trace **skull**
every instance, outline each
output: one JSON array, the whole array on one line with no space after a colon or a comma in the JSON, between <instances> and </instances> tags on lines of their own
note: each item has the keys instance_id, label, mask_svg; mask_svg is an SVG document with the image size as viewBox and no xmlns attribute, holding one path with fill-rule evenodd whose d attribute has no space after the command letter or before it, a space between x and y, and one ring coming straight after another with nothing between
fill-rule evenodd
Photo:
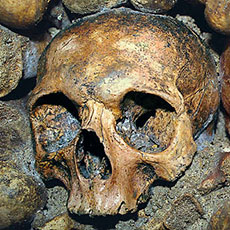
<instances>
[{"instance_id":1,"label":"skull","mask_svg":"<svg viewBox=\"0 0 230 230\"><path fill-rule=\"evenodd\" d=\"M61 180L69 191L68 208L71 213L80 214L101 215L134 212L140 203L146 201L150 185L157 179L172 181L179 177L190 163L196 150L194 139L211 121L219 103L219 94L214 62L207 49L193 32L176 20L170 17L152 15L135 12L122 8L79 20L75 25L58 34L50 44L42 56L39 64L37 84L30 97L28 105L36 147L36 163L38 171L42 174L45 179L55 178Z\"/></svg>"}]
</instances>

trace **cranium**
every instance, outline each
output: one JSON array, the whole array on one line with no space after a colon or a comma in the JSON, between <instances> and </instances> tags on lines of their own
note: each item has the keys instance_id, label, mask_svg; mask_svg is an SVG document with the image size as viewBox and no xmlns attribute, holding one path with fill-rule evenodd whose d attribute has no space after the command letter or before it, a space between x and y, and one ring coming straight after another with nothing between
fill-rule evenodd
<instances>
[{"instance_id":1,"label":"cranium","mask_svg":"<svg viewBox=\"0 0 230 230\"><path fill-rule=\"evenodd\" d=\"M28 104L36 146L36 156L37 168L45 179L56 178L61 180L69 191L68 208L72 213L83 214L100 215L133 212L137 209L138 204L146 200L150 184L158 178L171 181L179 177L191 162L196 149L194 139L199 133L211 121L219 103L219 96L214 62L207 49L195 34L182 24L171 17L159 16L133 12L122 8L82 19L73 26L60 33L50 44L42 56L38 70L38 82L30 97Z\"/></svg>"}]
</instances>

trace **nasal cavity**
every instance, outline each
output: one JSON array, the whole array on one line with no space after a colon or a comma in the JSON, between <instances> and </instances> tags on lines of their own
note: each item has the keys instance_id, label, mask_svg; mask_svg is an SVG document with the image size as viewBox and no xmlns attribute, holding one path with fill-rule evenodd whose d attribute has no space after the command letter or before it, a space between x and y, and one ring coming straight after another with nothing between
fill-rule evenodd
<instances>
[{"instance_id":1,"label":"nasal cavity","mask_svg":"<svg viewBox=\"0 0 230 230\"><path fill-rule=\"evenodd\" d=\"M103 144L100 141L95 132L91 131L83 130L81 134L78 142L76 148L76 152L77 164L80 172L83 177L87 179L92 179L96 177L98 177L101 179L108 179L112 173L112 170L110 162L108 158L105 153Z\"/></svg>"}]
</instances>

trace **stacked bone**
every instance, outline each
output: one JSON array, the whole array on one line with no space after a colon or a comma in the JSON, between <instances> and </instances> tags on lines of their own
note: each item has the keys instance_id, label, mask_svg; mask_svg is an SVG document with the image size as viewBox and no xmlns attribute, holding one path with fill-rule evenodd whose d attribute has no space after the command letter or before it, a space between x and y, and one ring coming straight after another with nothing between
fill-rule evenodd
<instances>
[{"instance_id":1,"label":"stacked bone","mask_svg":"<svg viewBox=\"0 0 230 230\"><path fill-rule=\"evenodd\" d=\"M37 73L37 64L40 57L37 84L30 96L28 104L35 142L36 152L33 151L27 115L22 107L18 108L13 102L1 102L0 116L2 143L0 155L0 191L1 197L0 228L12 227L16 224L23 228L22 223L31 220L37 211L44 206L46 198L44 186L33 165L36 156L36 168L44 179L60 179L69 191L68 209L74 214L106 215L123 214L136 211L139 204L147 200L149 186L157 179L168 181L176 181L191 163L196 150L194 139L198 137L203 129L208 127L216 113L219 105L218 82L214 62L207 49L195 34L171 17L163 17L144 13L165 13L175 6L176 0L155 1L135 0L86 1L64 0L53 6L51 0L29 1L0 0L0 69L0 96L4 100L12 99L11 95L21 79L35 77ZM229 1L202 1L206 6L205 15L208 22L218 32L229 34ZM204 214L193 195L185 195L173 203L171 212L166 215L164 221L159 225L159 229L180 229L180 222L175 221L174 215L190 206L189 212L197 210L191 218L189 214L185 217L197 220ZM229 47L222 57L223 87L222 92L223 102L227 112L226 119L227 126L229 117L227 90L229 90L228 78L229 74ZM41 229L57 228L55 229L73 228L76 224L67 213L55 218ZM79 17L101 11L104 13L80 20L72 28L60 33L52 42L41 56L45 47L56 33L70 23L70 18ZM220 228L221 221L230 218L221 208L211 219L210 226ZM145 14L127 10L105 10L123 5L131 6ZM105 156L101 157L96 156L93 147L105 152ZM221 180L228 184L228 165ZM52 24L48 31L41 31L41 24ZM28 167L21 159L27 159L32 166ZM88 141L99 141L99 145L92 144ZM16 104L23 104L24 100L20 99ZM228 164L227 160L223 160L221 164ZM59 98L57 92L66 98Z\"/></svg>"},{"instance_id":2,"label":"stacked bone","mask_svg":"<svg viewBox=\"0 0 230 230\"><path fill-rule=\"evenodd\" d=\"M0 229L22 229L26 228L26 224L32 220L36 212L44 207L46 199L46 192L45 187L34 167L34 157L32 139L28 117L28 115L24 106L23 100L3 102L12 98L11 93L13 93L22 79L26 77L25 73L27 72L27 77L32 77L36 75L36 67L32 67L31 76L29 76L28 67L26 70L26 60L36 63L42 48L47 41L40 42L30 40L29 37L14 31L31 28L40 21L47 7L48 1L5 1L0 0L0 22L3 26L0 26L0 97L4 100L0 102L0 134L1 138L0 157Z\"/></svg>"},{"instance_id":3,"label":"stacked bone","mask_svg":"<svg viewBox=\"0 0 230 230\"><path fill-rule=\"evenodd\" d=\"M230 1L226 0L200 0L201 3L205 4L205 17L210 26L219 33L226 35L226 39L225 41L226 45L224 50L221 55L220 62L220 73L221 93L221 97L224 109L225 117L225 124L227 133L230 134L230 76L230 18ZM229 157L229 152L225 153L222 153L218 165L213 172L209 176L202 184L202 188L209 189L213 189L226 183L229 183L229 170L230 166ZM209 228L210 230L225 229L230 229L230 224L229 201L227 202L225 201L219 209L213 216L211 220Z\"/></svg>"}]
</instances>

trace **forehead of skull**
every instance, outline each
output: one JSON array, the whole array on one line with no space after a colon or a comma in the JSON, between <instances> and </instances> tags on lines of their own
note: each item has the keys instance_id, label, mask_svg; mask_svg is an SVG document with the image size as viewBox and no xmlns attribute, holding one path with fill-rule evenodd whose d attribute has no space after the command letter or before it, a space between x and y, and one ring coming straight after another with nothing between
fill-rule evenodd
<instances>
[{"instance_id":1,"label":"forehead of skull","mask_svg":"<svg viewBox=\"0 0 230 230\"><path fill-rule=\"evenodd\" d=\"M51 43L41 59L39 66L40 82L40 86L37 87L37 91L44 89L52 91L60 91L80 104L92 97L96 100L115 104L120 101L127 92L134 90L149 93L157 93L152 90L156 90L163 81L166 94L168 94L167 89L174 88L174 84L177 73L183 63L181 56L177 52L177 47L181 38L178 31L174 35L171 31L178 27L175 23L163 17L154 18L154 16L132 13L124 11L112 12L89 18L79 22L72 27L60 33ZM179 65L174 65L176 61Z\"/></svg>"}]
</instances>

